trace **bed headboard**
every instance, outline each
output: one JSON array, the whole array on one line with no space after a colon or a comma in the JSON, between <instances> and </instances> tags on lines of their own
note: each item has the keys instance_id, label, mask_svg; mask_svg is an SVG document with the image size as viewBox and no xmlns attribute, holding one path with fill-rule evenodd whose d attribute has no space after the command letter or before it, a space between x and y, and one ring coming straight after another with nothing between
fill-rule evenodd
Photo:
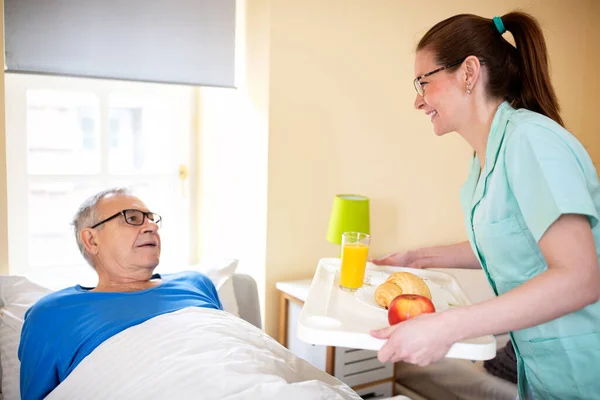
<instances>
[{"instance_id":1,"label":"bed headboard","mask_svg":"<svg viewBox=\"0 0 600 400\"><path fill-rule=\"evenodd\" d=\"M256 281L251 276L243 274L233 274L233 284L240 317L260 329L262 329L260 306Z\"/></svg>"}]
</instances>

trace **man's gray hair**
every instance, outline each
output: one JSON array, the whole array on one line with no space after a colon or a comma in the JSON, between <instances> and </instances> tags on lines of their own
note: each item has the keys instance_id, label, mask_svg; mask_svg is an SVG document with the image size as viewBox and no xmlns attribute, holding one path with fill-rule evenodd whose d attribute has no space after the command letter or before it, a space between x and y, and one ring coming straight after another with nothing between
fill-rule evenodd
<instances>
[{"instance_id":1,"label":"man's gray hair","mask_svg":"<svg viewBox=\"0 0 600 400\"><path fill-rule=\"evenodd\" d=\"M90 227L97 223L99 218L98 214L97 205L104 197L111 196L127 196L131 195L131 191L127 188L112 188L97 193L84 201L77 211L72 222L74 229L75 236L78 247L85 260L93 267L92 261L90 256L83 245L80 235L82 229ZM101 225L98 229L102 229Z\"/></svg>"}]
</instances>

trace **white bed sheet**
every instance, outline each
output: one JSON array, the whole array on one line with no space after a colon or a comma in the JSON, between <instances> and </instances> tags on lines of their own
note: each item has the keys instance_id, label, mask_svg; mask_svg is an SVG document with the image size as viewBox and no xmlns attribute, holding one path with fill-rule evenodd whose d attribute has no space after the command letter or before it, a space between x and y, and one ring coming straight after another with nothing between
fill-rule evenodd
<instances>
[{"instance_id":1,"label":"white bed sheet","mask_svg":"<svg viewBox=\"0 0 600 400\"><path fill-rule=\"evenodd\" d=\"M291 400L298 399L360 399L356 393L343 383L294 355L262 331L247 322L221 311L196 308L189 308L157 317L113 336L98 347L49 395L48 400L80 399L83 392L88 400L112 398L145 399L190 399L194 398L213 399L246 399L250 398Z\"/></svg>"}]
</instances>

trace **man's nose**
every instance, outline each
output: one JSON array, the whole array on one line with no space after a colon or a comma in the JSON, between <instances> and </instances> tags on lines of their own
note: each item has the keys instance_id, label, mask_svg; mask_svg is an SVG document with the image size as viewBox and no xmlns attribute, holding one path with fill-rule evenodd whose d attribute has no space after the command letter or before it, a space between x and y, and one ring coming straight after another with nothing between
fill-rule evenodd
<instances>
[{"instance_id":1,"label":"man's nose","mask_svg":"<svg viewBox=\"0 0 600 400\"><path fill-rule=\"evenodd\" d=\"M146 218L143 226L143 230L141 230L145 233L153 233L157 232L159 228L158 224L153 221L149 220L151 219Z\"/></svg>"}]
</instances>

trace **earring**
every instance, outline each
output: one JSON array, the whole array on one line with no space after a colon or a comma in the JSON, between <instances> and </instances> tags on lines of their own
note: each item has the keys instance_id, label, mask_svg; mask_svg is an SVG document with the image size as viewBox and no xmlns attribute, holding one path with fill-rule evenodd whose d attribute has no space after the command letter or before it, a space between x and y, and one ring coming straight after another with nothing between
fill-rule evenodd
<instances>
[{"instance_id":1,"label":"earring","mask_svg":"<svg viewBox=\"0 0 600 400\"><path fill-rule=\"evenodd\" d=\"M466 92L467 94L471 94L470 84L468 83L467 82L466 88Z\"/></svg>"}]
</instances>

